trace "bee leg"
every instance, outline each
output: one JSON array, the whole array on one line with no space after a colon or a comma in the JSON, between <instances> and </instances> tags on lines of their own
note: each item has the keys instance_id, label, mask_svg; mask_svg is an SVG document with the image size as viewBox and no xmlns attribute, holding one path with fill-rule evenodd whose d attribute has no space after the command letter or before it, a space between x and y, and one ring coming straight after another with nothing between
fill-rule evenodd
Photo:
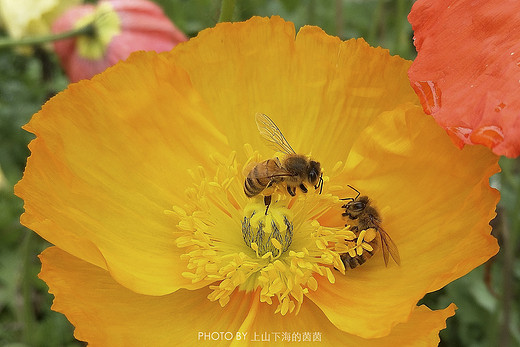
<instances>
[{"instance_id":1,"label":"bee leg","mask_svg":"<svg viewBox=\"0 0 520 347\"><path fill-rule=\"evenodd\" d=\"M301 185L299 186L301 190L305 193L309 192L308 191L305 185L302 183L303 184L299 184Z\"/></svg>"},{"instance_id":2,"label":"bee leg","mask_svg":"<svg viewBox=\"0 0 520 347\"><path fill-rule=\"evenodd\" d=\"M292 187L288 186L287 185L287 189L288 193L292 196L295 196L296 195L295 188L293 191Z\"/></svg>"},{"instance_id":3,"label":"bee leg","mask_svg":"<svg viewBox=\"0 0 520 347\"><path fill-rule=\"evenodd\" d=\"M354 220L358 218L358 216L353 216L352 214L348 212L346 212L342 213L342 216L347 217L348 217L352 220Z\"/></svg>"},{"instance_id":4,"label":"bee leg","mask_svg":"<svg viewBox=\"0 0 520 347\"><path fill-rule=\"evenodd\" d=\"M322 177L323 175L323 174L322 172L319 178L319 179L318 183L313 187L316 189L320 188L320 190L319 194L323 193L322 192L324 182Z\"/></svg>"},{"instance_id":5,"label":"bee leg","mask_svg":"<svg viewBox=\"0 0 520 347\"><path fill-rule=\"evenodd\" d=\"M352 226L350 229L351 231L356 232L358 231L358 226ZM345 227L349 226L347 225L349 224L345 224Z\"/></svg>"},{"instance_id":6,"label":"bee leg","mask_svg":"<svg viewBox=\"0 0 520 347\"><path fill-rule=\"evenodd\" d=\"M266 206L265 215L267 215L269 206L270 206L271 200L271 195L267 196L264 196L264 203Z\"/></svg>"}]
</instances>

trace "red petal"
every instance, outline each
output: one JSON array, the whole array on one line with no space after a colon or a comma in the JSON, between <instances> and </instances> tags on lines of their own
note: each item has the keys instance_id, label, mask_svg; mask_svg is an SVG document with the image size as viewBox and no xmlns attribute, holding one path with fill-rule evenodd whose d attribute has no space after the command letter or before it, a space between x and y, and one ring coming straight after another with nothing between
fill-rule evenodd
<instances>
[{"instance_id":1,"label":"red petal","mask_svg":"<svg viewBox=\"0 0 520 347\"><path fill-rule=\"evenodd\" d=\"M520 155L520 100L517 95L520 83L520 2L511 0L499 1L469 0L456 1L440 0L419 0L414 5L408 18L412 24L415 34L415 45L419 53L408 73L412 86L420 98L425 112L433 115L439 124L445 128L458 145L469 144L482 144L491 148L496 154L514 157Z\"/></svg>"}]
</instances>

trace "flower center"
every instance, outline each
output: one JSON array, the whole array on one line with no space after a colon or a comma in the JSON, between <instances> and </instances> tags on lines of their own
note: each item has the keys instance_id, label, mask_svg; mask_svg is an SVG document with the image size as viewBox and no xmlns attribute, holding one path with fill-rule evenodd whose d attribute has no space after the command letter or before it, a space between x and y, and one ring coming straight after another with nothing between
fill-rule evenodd
<instances>
[{"instance_id":1,"label":"flower center","mask_svg":"<svg viewBox=\"0 0 520 347\"><path fill-rule=\"evenodd\" d=\"M274 258L278 258L283 252L287 251L292 242L294 225L291 221L292 215L289 209L282 207L274 206L269 212L268 208L265 214L266 206L253 201L245 207L245 215L242 222L242 233L245 244L256 252L257 256L261 257L269 253Z\"/></svg>"},{"instance_id":2,"label":"flower center","mask_svg":"<svg viewBox=\"0 0 520 347\"><path fill-rule=\"evenodd\" d=\"M186 261L187 270L182 275L195 283L207 283L212 291L208 297L211 301L219 301L222 307L227 304L235 290L254 291L260 289L260 301L272 304L274 298L278 305L276 311L284 315L299 310L305 294L318 288L317 276L325 276L331 284L335 282L333 268L337 269L344 273L344 267L336 248L345 244L346 239L356 239L354 233L345 228L324 227L316 220L331 208L337 208L341 203L336 196L329 194L320 194L312 189L306 194L301 193L294 197L274 191L267 215L263 196L246 197L243 190L244 180L249 171L250 162L246 163L240 171L233 152L228 158L213 158L216 170L211 176L202 168L192 175L195 181L195 186L186 190L187 202L184 206L175 206L167 212L178 220L177 246L185 250L180 259ZM261 158L246 144L245 149L250 161L261 162Z\"/></svg>"},{"instance_id":3,"label":"flower center","mask_svg":"<svg viewBox=\"0 0 520 347\"><path fill-rule=\"evenodd\" d=\"M78 28L91 24L93 25L93 35L81 35L77 40L78 53L81 57L92 60L99 60L104 56L107 48L112 39L121 32L121 23L118 15L114 10L111 4L107 2L103 2L97 6L94 12L79 19L76 23L75 27Z\"/></svg>"}]
</instances>

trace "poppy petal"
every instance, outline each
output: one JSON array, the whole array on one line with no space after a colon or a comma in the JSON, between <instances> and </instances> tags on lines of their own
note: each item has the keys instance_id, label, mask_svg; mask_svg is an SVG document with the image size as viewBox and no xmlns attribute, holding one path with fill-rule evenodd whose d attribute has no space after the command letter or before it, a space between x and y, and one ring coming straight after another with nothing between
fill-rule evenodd
<instances>
[{"instance_id":1,"label":"poppy petal","mask_svg":"<svg viewBox=\"0 0 520 347\"><path fill-rule=\"evenodd\" d=\"M328 35L318 27L304 26L296 36L294 24L274 16L270 18L254 17L246 22L218 24L215 29L205 30L185 44L178 45L171 53L171 60L188 70L192 81L219 120L224 133L229 134L230 147L241 149L244 143L248 143L266 157L272 156L274 150L263 143L254 120L255 113L264 113L273 119L296 152L310 154L321 162L322 166L330 171L337 161L346 157L356 136L374 116L416 98L405 74L411 63L401 58L390 56L387 50L371 47L361 39L343 42L339 38ZM237 157L242 161L247 160L241 150ZM207 73L206 69L211 69L212 73Z\"/></svg>"},{"instance_id":2,"label":"poppy petal","mask_svg":"<svg viewBox=\"0 0 520 347\"><path fill-rule=\"evenodd\" d=\"M455 2L447 0L420 0L415 3L408 18L414 30L415 44L418 54L409 71L411 84L421 99L425 112L434 116L436 120L448 133L459 146L466 144L481 144L491 148L495 154L515 157L520 154L520 101L517 96L517 92L520 79L520 33L517 29L520 24L520 3L516 1L463 0Z\"/></svg>"},{"instance_id":3,"label":"poppy petal","mask_svg":"<svg viewBox=\"0 0 520 347\"><path fill-rule=\"evenodd\" d=\"M208 152L229 154L225 138L205 117L209 111L192 86L185 72L153 53L141 53L112 69L112 73L73 85L45 105L24 128L37 136L30 145L31 153L23 179L15 188L16 194L25 200L25 211L20 221L55 245L89 262L107 268L120 283L136 291L151 294L166 294L182 286L191 286L191 282L181 276L186 266L179 258L182 252L175 244L175 221L163 212L186 201L184 190L191 178L186 168L212 164ZM186 129L195 127L199 130L186 136ZM138 70L135 65L150 67Z\"/></svg>"},{"instance_id":4,"label":"poppy petal","mask_svg":"<svg viewBox=\"0 0 520 347\"><path fill-rule=\"evenodd\" d=\"M228 305L223 308L215 302L208 301L205 296L210 292L206 289L190 291L182 289L166 296L150 296L134 293L115 282L106 271L81 260L55 247L50 247L41 254L42 268L40 276L48 285L55 298L52 309L65 314L76 328L74 334L76 338L94 345L143 345L166 346L174 343L184 345L206 342L225 344L233 343L282 342L302 342L309 341L340 345L373 346L403 345L411 343L429 345L439 343L438 330L445 328L445 320L455 312L453 304L444 310L431 311L423 305L413 311L408 322L396 326L390 335L381 339L367 340L343 332L337 329L312 302L306 302L298 316L290 317L273 314L273 307L264 303L259 303L255 293L236 292Z\"/></svg>"}]
</instances>

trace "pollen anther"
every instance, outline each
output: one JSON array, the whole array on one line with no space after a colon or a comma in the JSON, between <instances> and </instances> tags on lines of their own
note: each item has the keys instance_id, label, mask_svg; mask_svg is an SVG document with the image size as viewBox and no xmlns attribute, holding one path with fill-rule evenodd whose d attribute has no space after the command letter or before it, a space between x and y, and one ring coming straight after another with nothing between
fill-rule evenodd
<instances>
[{"instance_id":1,"label":"pollen anther","mask_svg":"<svg viewBox=\"0 0 520 347\"><path fill-rule=\"evenodd\" d=\"M187 203L182 206L174 206L164 214L175 219L177 227L175 231L177 247L185 249L180 260L186 263L186 269L181 275L193 283L207 283L211 292L207 298L224 306L232 299L234 291L257 292L259 301L277 305L275 312L286 314L299 311L307 293L318 290L318 276L324 277L333 284L337 273L330 270L335 268L344 274L345 270L337 250L356 252L356 247L366 250L366 242L362 242L360 247L356 243L359 238L350 228L322 227L317 219L338 202L336 197L326 194L302 194L294 198L277 197L267 211L262 197L248 198L244 195L241 174L236 161L236 154L232 153L228 158L216 155L211 158L216 166L215 173L201 168L191 170L195 185L186 189ZM258 154L246 146L256 163ZM371 230L366 230L365 239L371 237Z\"/></svg>"}]
</instances>

